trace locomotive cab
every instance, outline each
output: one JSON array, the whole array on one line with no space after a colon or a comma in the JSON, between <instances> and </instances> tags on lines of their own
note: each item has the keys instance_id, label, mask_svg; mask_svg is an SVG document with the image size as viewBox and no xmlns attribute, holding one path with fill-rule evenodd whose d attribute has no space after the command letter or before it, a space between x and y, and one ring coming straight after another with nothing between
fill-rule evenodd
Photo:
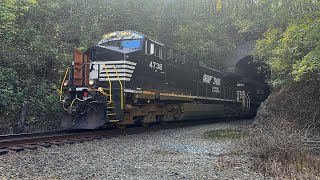
<instances>
[{"instance_id":1,"label":"locomotive cab","mask_svg":"<svg viewBox=\"0 0 320 180\"><path fill-rule=\"evenodd\" d=\"M62 122L62 126L68 129L92 129L103 126L107 122L116 122L123 118L124 100L124 90L126 86L126 82L129 82L135 69L136 62L128 61L130 55L142 50L143 46L143 36L137 33L129 31L121 31L119 32L115 32L104 35L103 39L96 45L92 46L82 53L81 51L75 50L74 55L74 59L71 66L68 80L64 79L64 97L61 98L64 108L67 112L66 117Z\"/></svg>"}]
</instances>

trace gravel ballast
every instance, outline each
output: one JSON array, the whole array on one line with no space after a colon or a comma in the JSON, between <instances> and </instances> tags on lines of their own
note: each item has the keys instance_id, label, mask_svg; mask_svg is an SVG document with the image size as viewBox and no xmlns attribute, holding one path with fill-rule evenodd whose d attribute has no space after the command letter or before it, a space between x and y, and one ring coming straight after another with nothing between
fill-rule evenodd
<instances>
[{"instance_id":1,"label":"gravel ballast","mask_svg":"<svg viewBox=\"0 0 320 180\"><path fill-rule=\"evenodd\" d=\"M139 134L116 137L88 142L66 145L27 151L0 156L0 179L263 179L263 176L251 169L252 164L247 156L237 153L238 143L239 140L217 140L205 138L204 133L211 130L220 129L229 129L242 128L251 123L252 119L232 122L217 122L217 123L172 129L167 129Z\"/></svg>"}]
</instances>

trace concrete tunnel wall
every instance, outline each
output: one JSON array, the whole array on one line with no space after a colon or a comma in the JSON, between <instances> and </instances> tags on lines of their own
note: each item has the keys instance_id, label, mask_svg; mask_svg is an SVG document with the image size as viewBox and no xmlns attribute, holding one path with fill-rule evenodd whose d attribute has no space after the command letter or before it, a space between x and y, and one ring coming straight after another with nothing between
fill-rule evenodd
<instances>
[{"instance_id":1,"label":"concrete tunnel wall","mask_svg":"<svg viewBox=\"0 0 320 180\"><path fill-rule=\"evenodd\" d=\"M224 61L224 65L225 69L246 78L265 84L266 76L269 72L265 69L261 69L261 72L259 72L258 68L263 66L258 62L253 61L254 59L252 55L252 52L256 44L256 41L248 41L241 45L236 48L233 52L233 53L228 56L227 57Z\"/></svg>"},{"instance_id":2,"label":"concrete tunnel wall","mask_svg":"<svg viewBox=\"0 0 320 180\"><path fill-rule=\"evenodd\" d=\"M252 55L252 52L255 46L256 42L257 41L248 41L241 45L236 48L231 55L227 56L227 58L222 62L224 62L223 64L226 70L230 71L235 73L237 72L235 72L237 63L244 58L245 58Z\"/></svg>"}]
</instances>

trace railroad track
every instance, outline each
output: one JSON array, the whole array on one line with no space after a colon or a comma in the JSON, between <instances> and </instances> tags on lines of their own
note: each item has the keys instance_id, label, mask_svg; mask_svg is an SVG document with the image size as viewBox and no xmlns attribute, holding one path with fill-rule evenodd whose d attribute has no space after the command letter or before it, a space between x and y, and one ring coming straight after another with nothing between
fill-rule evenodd
<instances>
[{"instance_id":1,"label":"railroad track","mask_svg":"<svg viewBox=\"0 0 320 180\"><path fill-rule=\"evenodd\" d=\"M320 150L320 139L310 139L312 140L307 140L303 141L303 145L306 147L310 149L313 149Z\"/></svg>"},{"instance_id":2,"label":"railroad track","mask_svg":"<svg viewBox=\"0 0 320 180\"><path fill-rule=\"evenodd\" d=\"M94 140L99 139L103 139L117 136L137 134L147 132L160 130L165 129L171 129L190 126L200 125L214 123L218 122L219 120L211 121L213 120L200 120L202 121L180 122L171 123L163 125L154 125L147 127L134 127L123 129L111 129L101 130L79 131L62 131L54 132L36 133L24 134L8 135L4 135L0 136L0 155L9 154L7 153L24 151L25 149L34 150L41 148L47 148L53 146L60 146L66 144L71 144Z\"/></svg>"}]
</instances>

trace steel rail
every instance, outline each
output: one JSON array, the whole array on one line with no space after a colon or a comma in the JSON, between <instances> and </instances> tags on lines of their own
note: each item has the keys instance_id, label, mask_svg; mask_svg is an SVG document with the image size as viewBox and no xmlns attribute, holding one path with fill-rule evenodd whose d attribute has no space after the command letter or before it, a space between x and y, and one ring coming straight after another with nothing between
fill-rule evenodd
<instances>
[{"instance_id":1,"label":"steel rail","mask_svg":"<svg viewBox=\"0 0 320 180\"><path fill-rule=\"evenodd\" d=\"M56 145L60 146L64 144L73 144L77 142L81 142L90 141L97 139L102 139L119 136L128 135L139 134L147 132L157 131L165 129L172 129L184 127L216 123L220 121L221 122L227 122L226 120L222 121L217 119L218 120L206 120L190 121L176 122L170 123L163 125L154 125L147 127L134 127L123 129L111 129L99 130L79 131L59 131L55 132L35 133L16 134L6 135L0 135L0 155L6 154L10 152L19 152L25 149L36 149L39 147L48 147Z\"/></svg>"}]
</instances>

